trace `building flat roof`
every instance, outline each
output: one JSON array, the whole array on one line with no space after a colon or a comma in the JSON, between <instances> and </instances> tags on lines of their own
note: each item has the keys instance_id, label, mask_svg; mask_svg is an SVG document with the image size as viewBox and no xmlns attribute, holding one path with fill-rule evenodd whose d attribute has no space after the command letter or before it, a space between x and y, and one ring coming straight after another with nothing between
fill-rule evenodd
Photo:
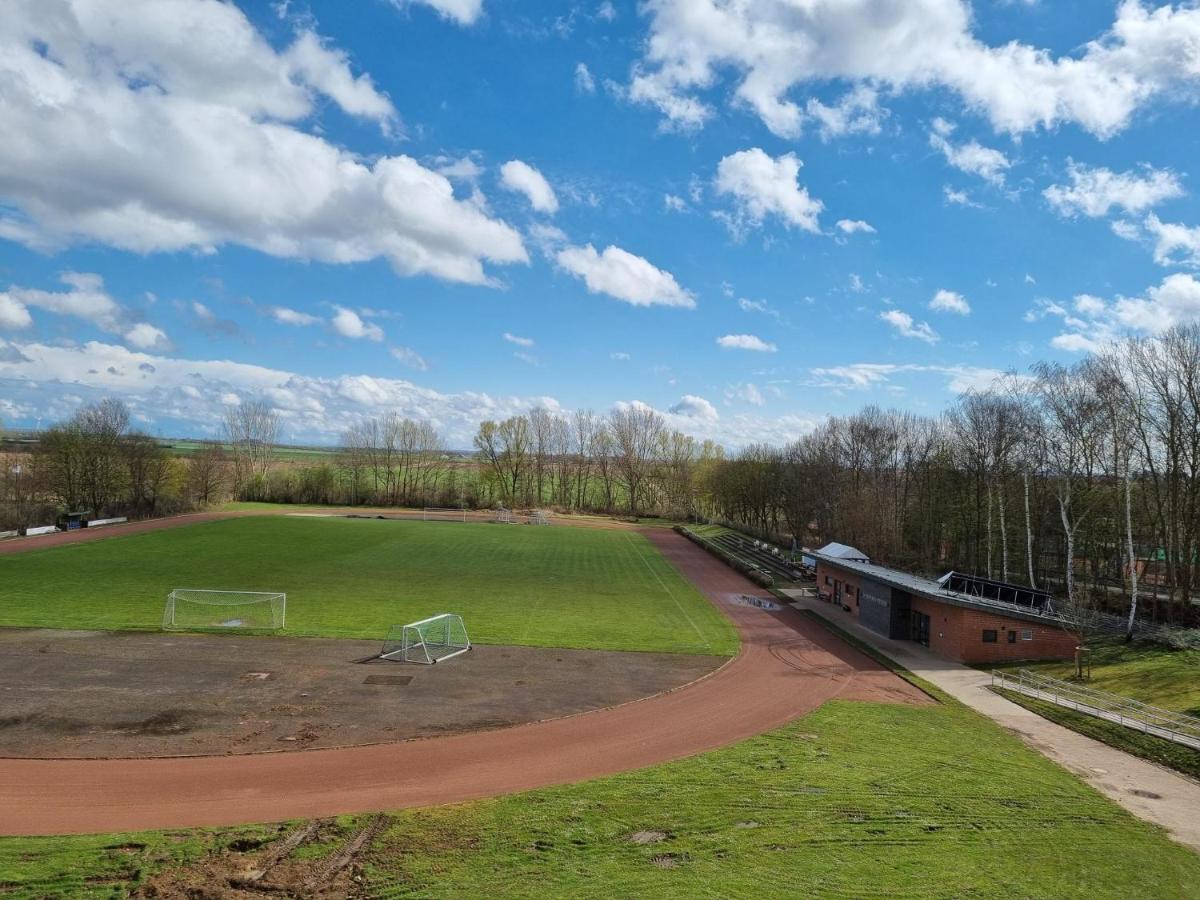
<instances>
[{"instance_id":1,"label":"building flat roof","mask_svg":"<svg viewBox=\"0 0 1200 900\"><path fill-rule=\"evenodd\" d=\"M938 602L993 612L997 614L1028 621L1066 623L1063 618L1055 614L996 600L945 589L935 580L874 564L830 556L822 552L812 553L818 560L891 586Z\"/></svg>"}]
</instances>

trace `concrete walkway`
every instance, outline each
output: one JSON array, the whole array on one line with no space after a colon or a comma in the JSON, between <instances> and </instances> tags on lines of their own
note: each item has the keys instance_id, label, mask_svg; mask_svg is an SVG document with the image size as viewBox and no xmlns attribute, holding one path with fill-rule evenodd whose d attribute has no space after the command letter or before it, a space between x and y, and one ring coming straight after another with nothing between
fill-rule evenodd
<instances>
[{"instance_id":1,"label":"concrete walkway","mask_svg":"<svg viewBox=\"0 0 1200 900\"><path fill-rule=\"evenodd\" d=\"M1177 841L1200 852L1200 784L1187 777L1084 736L1033 713L988 689L991 679L988 673L940 658L916 642L887 639L860 625L853 617L800 591L785 591L797 609L807 609L847 631L912 672L1016 734L1031 747L1044 754L1141 819L1162 826Z\"/></svg>"}]
</instances>

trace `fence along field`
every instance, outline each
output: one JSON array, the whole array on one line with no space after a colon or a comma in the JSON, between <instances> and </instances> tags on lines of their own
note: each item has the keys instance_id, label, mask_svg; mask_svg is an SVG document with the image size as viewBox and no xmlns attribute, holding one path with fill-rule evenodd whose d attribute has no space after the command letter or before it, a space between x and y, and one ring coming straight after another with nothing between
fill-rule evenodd
<instances>
[{"instance_id":1,"label":"fence along field","mask_svg":"<svg viewBox=\"0 0 1200 900\"><path fill-rule=\"evenodd\" d=\"M729 622L640 535L634 532L586 529L506 527L481 523L357 520L268 516L235 519L8 556L0 560L0 579L5 585L0 625L113 630L159 629L168 592L181 585L219 590L287 592L287 634L382 639L392 625L452 611L465 617L474 642L550 647L733 654L737 637Z\"/></svg>"}]
</instances>

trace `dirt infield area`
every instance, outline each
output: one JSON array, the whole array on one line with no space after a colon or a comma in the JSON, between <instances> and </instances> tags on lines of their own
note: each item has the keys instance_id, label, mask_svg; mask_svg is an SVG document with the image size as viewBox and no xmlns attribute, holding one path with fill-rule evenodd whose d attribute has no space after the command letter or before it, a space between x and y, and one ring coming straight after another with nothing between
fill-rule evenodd
<instances>
[{"instance_id":1,"label":"dirt infield area","mask_svg":"<svg viewBox=\"0 0 1200 900\"><path fill-rule=\"evenodd\" d=\"M208 755L351 746L515 725L616 705L681 686L717 668L726 658L675 654L570 650L477 645L471 652L433 666L379 660L379 642L296 638L11 629L0 629L0 756L39 758L122 758Z\"/></svg>"},{"instance_id":2,"label":"dirt infield area","mask_svg":"<svg viewBox=\"0 0 1200 900\"><path fill-rule=\"evenodd\" d=\"M0 835L81 833L274 821L452 803L618 773L713 749L773 729L834 698L911 703L932 702L923 692L790 608L770 609L734 601L743 594L769 598L748 581L682 537L665 529L646 529L646 536L736 624L742 639L740 655L709 676L680 689L639 701L580 715L505 728L390 744L257 755L136 760L0 760Z\"/></svg>"}]
</instances>

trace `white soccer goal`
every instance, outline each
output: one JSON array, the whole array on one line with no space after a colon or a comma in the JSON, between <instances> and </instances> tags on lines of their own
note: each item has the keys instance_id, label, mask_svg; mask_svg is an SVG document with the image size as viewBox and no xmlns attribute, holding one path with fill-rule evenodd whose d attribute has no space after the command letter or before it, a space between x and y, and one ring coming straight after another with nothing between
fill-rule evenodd
<instances>
[{"instance_id":1,"label":"white soccer goal","mask_svg":"<svg viewBox=\"0 0 1200 900\"><path fill-rule=\"evenodd\" d=\"M442 614L408 624L392 626L380 654L382 659L397 659L407 662L433 664L468 651L471 645L461 616L454 614Z\"/></svg>"},{"instance_id":2,"label":"white soccer goal","mask_svg":"<svg viewBox=\"0 0 1200 900\"><path fill-rule=\"evenodd\" d=\"M532 525L550 525L550 516L548 512L539 509L537 510L533 510L530 516L529 523Z\"/></svg>"},{"instance_id":3,"label":"white soccer goal","mask_svg":"<svg viewBox=\"0 0 1200 900\"><path fill-rule=\"evenodd\" d=\"M512 517L512 511L502 506L496 509L495 523L511 524L513 520Z\"/></svg>"},{"instance_id":4,"label":"white soccer goal","mask_svg":"<svg viewBox=\"0 0 1200 900\"><path fill-rule=\"evenodd\" d=\"M456 508L445 508L425 507L423 510L423 519L427 521L454 521L467 522L467 510Z\"/></svg>"},{"instance_id":5,"label":"white soccer goal","mask_svg":"<svg viewBox=\"0 0 1200 900\"><path fill-rule=\"evenodd\" d=\"M286 614L286 593L231 591L199 589L175 589L168 595L161 628L168 631L216 630L235 629L257 631L277 631L285 628Z\"/></svg>"}]
</instances>

